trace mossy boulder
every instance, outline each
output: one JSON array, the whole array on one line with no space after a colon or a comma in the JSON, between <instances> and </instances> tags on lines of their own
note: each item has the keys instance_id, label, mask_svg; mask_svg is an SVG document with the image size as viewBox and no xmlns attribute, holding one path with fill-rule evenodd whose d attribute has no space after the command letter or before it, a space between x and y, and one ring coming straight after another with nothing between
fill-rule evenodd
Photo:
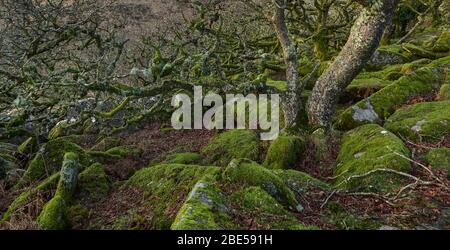
<instances>
[{"instance_id":1,"label":"mossy boulder","mask_svg":"<svg viewBox=\"0 0 450 250\"><path fill-rule=\"evenodd\" d=\"M439 92L438 99L442 101L449 100L450 100L450 84L446 84L442 85Z\"/></svg>"},{"instance_id":2,"label":"mossy boulder","mask_svg":"<svg viewBox=\"0 0 450 250\"><path fill-rule=\"evenodd\" d=\"M434 44L433 49L433 51L438 52L448 52L450 49L450 33L449 31L445 31L441 33L441 34Z\"/></svg>"},{"instance_id":3,"label":"mossy boulder","mask_svg":"<svg viewBox=\"0 0 450 250\"><path fill-rule=\"evenodd\" d=\"M200 164L203 160L203 156L197 153L174 153L176 154L171 154L167 156L165 161L164 162L164 163L175 164Z\"/></svg>"},{"instance_id":4,"label":"mossy boulder","mask_svg":"<svg viewBox=\"0 0 450 250\"><path fill-rule=\"evenodd\" d=\"M22 178L17 185L16 188L19 188L26 184L31 182L40 180L45 178L60 170L62 165L63 159L66 152L73 152L79 156L79 161L81 168L91 165L93 162L93 158L89 155L78 145L63 139L64 138L58 138L47 143L42 146L39 151L29 164Z\"/></svg>"},{"instance_id":5,"label":"mossy boulder","mask_svg":"<svg viewBox=\"0 0 450 250\"><path fill-rule=\"evenodd\" d=\"M148 228L161 229L169 229L174 221L176 214L188 195L196 184L206 175L216 173L219 168L215 167L175 164L163 164L161 165L145 168L135 173L125 184L125 188L130 188L134 190L138 190L142 192L148 208L148 216L154 219L146 225ZM123 229L127 229L134 220L129 218L132 212L130 209L129 213L118 218L114 228ZM123 224L122 221L128 221L127 224ZM141 202L142 199L139 199L135 202Z\"/></svg>"},{"instance_id":6,"label":"mossy boulder","mask_svg":"<svg viewBox=\"0 0 450 250\"><path fill-rule=\"evenodd\" d=\"M357 128L345 134L342 141L341 149L337 158L334 173L336 180L336 186L340 188L357 189L383 191L390 192L401 184L399 176L394 173L382 172L377 172L361 178L352 178L352 176L364 175L377 169L391 169L404 172L409 172L411 168L410 162L405 158L410 156L409 150L398 137L376 124L369 124Z\"/></svg>"},{"instance_id":7,"label":"mossy boulder","mask_svg":"<svg viewBox=\"0 0 450 250\"><path fill-rule=\"evenodd\" d=\"M385 66L381 69L376 71L370 71L366 70L360 73L355 79L362 79L362 80L366 79L370 79L374 78L382 80L393 81L399 79L402 75L403 77L402 70L403 64L395 64L393 65L389 65Z\"/></svg>"},{"instance_id":8,"label":"mossy boulder","mask_svg":"<svg viewBox=\"0 0 450 250\"><path fill-rule=\"evenodd\" d=\"M237 184L240 186L255 186L260 187L276 199L282 205L293 211L301 211L304 209L296 199L294 194L285 184L282 179L270 170L252 161L245 159L237 159L232 161L224 171L222 175L225 182L230 183Z\"/></svg>"},{"instance_id":9,"label":"mossy boulder","mask_svg":"<svg viewBox=\"0 0 450 250\"><path fill-rule=\"evenodd\" d=\"M415 104L398 110L386 121L385 128L393 132L417 141L440 141L444 135L450 132L450 101L444 101L440 102L428 102Z\"/></svg>"},{"instance_id":10,"label":"mossy boulder","mask_svg":"<svg viewBox=\"0 0 450 250\"><path fill-rule=\"evenodd\" d=\"M254 219L254 223L261 226L266 230L318 230L319 228L312 226L307 226L301 223L293 214L288 211L276 200L264 190L260 187L249 187L235 193L231 197L233 204L239 204L239 213L242 213Z\"/></svg>"},{"instance_id":11,"label":"mossy boulder","mask_svg":"<svg viewBox=\"0 0 450 250\"><path fill-rule=\"evenodd\" d=\"M450 148L436 148L438 149L433 149L429 151L429 152L426 156L426 161L434 168L438 168L447 170L448 177L450 178Z\"/></svg>"},{"instance_id":12,"label":"mossy boulder","mask_svg":"<svg viewBox=\"0 0 450 250\"><path fill-rule=\"evenodd\" d=\"M294 170L275 170L274 173L282 179L285 184L288 188L296 193L296 194L305 195L312 189L332 190L332 188L330 185L315 178L310 176L306 173Z\"/></svg>"},{"instance_id":13,"label":"mossy boulder","mask_svg":"<svg viewBox=\"0 0 450 250\"><path fill-rule=\"evenodd\" d=\"M236 229L229 215L230 208L225 204L224 196L220 192L216 185L219 169L215 172L204 176L194 187L187 198L185 202L179 211L171 227L172 230L213 230Z\"/></svg>"},{"instance_id":14,"label":"mossy boulder","mask_svg":"<svg viewBox=\"0 0 450 250\"><path fill-rule=\"evenodd\" d=\"M88 197L94 199L96 199L106 195L109 191L110 185L108 178L101 164L95 163L89 167L79 174L78 178L79 194L81 198Z\"/></svg>"},{"instance_id":15,"label":"mossy boulder","mask_svg":"<svg viewBox=\"0 0 450 250\"><path fill-rule=\"evenodd\" d=\"M425 58L434 59L439 58L439 56L433 52L424 48L413 44L407 43L401 45L407 51L414 55L417 58Z\"/></svg>"},{"instance_id":16,"label":"mossy boulder","mask_svg":"<svg viewBox=\"0 0 450 250\"><path fill-rule=\"evenodd\" d=\"M401 46L395 45L388 45L386 46L382 46L376 50L372 57L366 65L370 68L379 68L387 65L400 64L404 63L408 61L409 61L409 55Z\"/></svg>"},{"instance_id":17,"label":"mossy boulder","mask_svg":"<svg viewBox=\"0 0 450 250\"><path fill-rule=\"evenodd\" d=\"M258 186L236 186L237 190L229 192L228 187L232 186L237 183L231 183L226 179L221 178L218 174L205 176L202 180L197 183L179 212L171 228L177 230L223 230L250 229L248 223L238 218L241 216L247 218L251 216L260 229L270 229L275 230L284 229L296 230L319 229L311 226L306 226L299 222L294 214L285 209L285 207L263 189Z\"/></svg>"},{"instance_id":18,"label":"mossy boulder","mask_svg":"<svg viewBox=\"0 0 450 250\"><path fill-rule=\"evenodd\" d=\"M296 136L280 136L272 142L269 148L264 164L265 167L272 169L285 169L294 168L296 164L304 152L306 148L304 139L300 137Z\"/></svg>"},{"instance_id":19,"label":"mossy boulder","mask_svg":"<svg viewBox=\"0 0 450 250\"><path fill-rule=\"evenodd\" d=\"M46 230L63 230L67 229L66 210L66 204L64 199L61 196L57 195L51 199L44 207L42 211L37 219L37 222L40 228Z\"/></svg>"},{"instance_id":20,"label":"mossy boulder","mask_svg":"<svg viewBox=\"0 0 450 250\"><path fill-rule=\"evenodd\" d=\"M258 135L254 131L248 130L232 130L225 132L218 135L210 141L208 145L202 150L202 153L207 159L211 164L219 166L227 166L231 160L236 159L244 158L256 161L260 156L260 141Z\"/></svg>"},{"instance_id":21,"label":"mossy boulder","mask_svg":"<svg viewBox=\"0 0 450 250\"><path fill-rule=\"evenodd\" d=\"M381 79L377 78L370 78L366 79L357 79L353 80L351 84L347 87L340 101L342 102L351 101L358 101L367 97L392 83L391 81Z\"/></svg>"},{"instance_id":22,"label":"mossy boulder","mask_svg":"<svg viewBox=\"0 0 450 250\"><path fill-rule=\"evenodd\" d=\"M383 123L388 117L394 113L397 107L406 103L410 98L421 95L428 94L439 88L446 78L445 70L439 67L429 68L430 67L425 67L409 75L402 77L398 80L349 108L344 111L337 119L335 124L338 129L345 130L349 130L364 124L373 123Z\"/></svg>"},{"instance_id":23,"label":"mossy boulder","mask_svg":"<svg viewBox=\"0 0 450 250\"><path fill-rule=\"evenodd\" d=\"M410 74L427 65L433 62L432 61L432 60L425 58L417 60L416 60L412 62L408 63L402 65L401 72L403 74L409 75Z\"/></svg>"},{"instance_id":24,"label":"mossy boulder","mask_svg":"<svg viewBox=\"0 0 450 250\"><path fill-rule=\"evenodd\" d=\"M67 202L71 200L77 186L79 169L79 159L77 154L73 153L66 153L64 157L60 174L60 179L57 188L56 195L58 195L62 198Z\"/></svg>"}]
</instances>

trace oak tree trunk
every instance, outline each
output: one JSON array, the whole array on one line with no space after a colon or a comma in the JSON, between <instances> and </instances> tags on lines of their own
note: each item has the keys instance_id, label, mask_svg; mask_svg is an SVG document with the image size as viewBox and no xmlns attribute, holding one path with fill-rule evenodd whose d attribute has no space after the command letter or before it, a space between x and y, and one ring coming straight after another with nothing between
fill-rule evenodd
<instances>
[{"instance_id":1,"label":"oak tree trunk","mask_svg":"<svg viewBox=\"0 0 450 250\"><path fill-rule=\"evenodd\" d=\"M285 20L285 0L276 0L275 13L272 20L274 25L277 36L283 50L286 67L286 73L287 87L286 91L283 95L283 108L285 119L285 127L291 127L295 125L299 110L301 106L298 90L302 88L297 88L298 76L298 67L295 47L289 36L289 32Z\"/></svg>"},{"instance_id":2,"label":"oak tree trunk","mask_svg":"<svg viewBox=\"0 0 450 250\"><path fill-rule=\"evenodd\" d=\"M343 91L360 72L378 47L385 28L391 21L399 0L357 0L363 7L363 9L352 27L350 35L344 47L334 61L320 77L316 83L308 103L308 113L310 124L314 126L320 126L329 129L331 125L332 116L334 115L337 103L340 96Z\"/></svg>"}]
</instances>

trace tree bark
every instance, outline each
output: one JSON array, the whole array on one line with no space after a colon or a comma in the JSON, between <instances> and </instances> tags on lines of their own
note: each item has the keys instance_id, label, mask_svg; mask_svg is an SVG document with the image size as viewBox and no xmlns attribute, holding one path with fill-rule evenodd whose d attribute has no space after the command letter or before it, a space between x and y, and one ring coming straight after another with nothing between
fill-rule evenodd
<instances>
[{"instance_id":1,"label":"tree bark","mask_svg":"<svg viewBox=\"0 0 450 250\"><path fill-rule=\"evenodd\" d=\"M391 21L399 0L373 0L371 1L357 1L363 4L364 8L355 22L351 30L350 35L345 45L335 60L321 76L316 83L311 97L308 103L308 113L310 125L320 126L330 130L332 118L335 112L337 103L340 96L343 91L360 72L378 47L385 28Z\"/></svg>"},{"instance_id":2,"label":"tree bark","mask_svg":"<svg viewBox=\"0 0 450 250\"><path fill-rule=\"evenodd\" d=\"M302 89L297 87L298 77L298 68L296 50L294 45L289 36L289 31L286 24L285 17L285 0L276 0L275 13L272 20L274 25L277 36L283 50L286 67L286 72L287 88L283 96L282 104L285 118L285 127L290 127L295 126L299 110L301 106L299 95L301 94L297 91Z\"/></svg>"}]
</instances>

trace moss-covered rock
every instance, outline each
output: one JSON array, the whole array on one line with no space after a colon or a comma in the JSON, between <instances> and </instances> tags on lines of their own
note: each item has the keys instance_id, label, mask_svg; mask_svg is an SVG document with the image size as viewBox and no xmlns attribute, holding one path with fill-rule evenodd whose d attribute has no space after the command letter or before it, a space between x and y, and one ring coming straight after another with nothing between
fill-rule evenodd
<instances>
[{"instance_id":1,"label":"moss-covered rock","mask_svg":"<svg viewBox=\"0 0 450 250\"><path fill-rule=\"evenodd\" d=\"M265 166L272 169L284 169L293 168L300 158L304 152L306 148L304 139L300 137L296 136L279 136L276 140L272 142L270 146L265 160L264 165Z\"/></svg>"},{"instance_id":2,"label":"moss-covered rock","mask_svg":"<svg viewBox=\"0 0 450 250\"><path fill-rule=\"evenodd\" d=\"M117 147L120 145L121 141L119 138L111 137L107 137L103 139L98 143L91 148L92 151L107 151L115 147Z\"/></svg>"},{"instance_id":3,"label":"moss-covered rock","mask_svg":"<svg viewBox=\"0 0 450 250\"><path fill-rule=\"evenodd\" d=\"M101 164L95 163L89 167L79 174L78 179L79 192L81 197L88 197L94 199L101 197L106 195L109 191L110 186L108 178Z\"/></svg>"},{"instance_id":4,"label":"moss-covered rock","mask_svg":"<svg viewBox=\"0 0 450 250\"><path fill-rule=\"evenodd\" d=\"M79 169L79 159L77 154L69 152L65 154L60 174L60 179L57 188L56 195L62 197L67 203L71 200L77 186Z\"/></svg>"},{"instance_id":5,"label":"moss-covered rock","mask_svg":"<svg viewBox=\"0 0 450 250\"><path fill-rule=\"evenodd\" d=\"M299 222L299 221L293 214L288 211L276 200L264 190L259 187L249 187L233 194L231 198L235 204L239 204L239 213L243 213L247 216L253 218L255 223L262 226L266 230L315 230L320 229L314 226L306 226Z\"/></svg>"},{"instance_id":6,"label":"moss-covered rock","mask_svg":"<svg viewBox=\"0 0 450 250\"><path fill-rule=\"evenodd\" d=\"M57 173L52 176L48 178L41 183L37 186L33 188L31 188L23 192L12 202L8 208L8 209L3 215L3 220L6 221L10 220L11 216L19 209L34 198L41 192L47 191L49 190L56 189L57 186L60 178L60 173Z\"/></svg>"},{"instance_id":7,"label":"moss-covered rock","mask_svg":"<svg viewBox=\"0 0 450 250\"><path fill-rule=\"evenodd\" d=\"M361 101L344 111L338 118L335 125L338 129L349 130L364 124L373 123L381 123L392 114L395 112L395 108L407 102L412 97L429 93L438 88L445 80L447 75L444 69L437 67L425 67L409 75L403 77L372 95L364 100Z\"/></svg>"},{"instance_id":8,"label":"moss-covered rock","mask_svg":"<svg viewBox=\"0 0 450 250\"><path fill-rule=\"evenodd\" d=\"M342 97L341 96L341 101L358 101L367 97L392 83L391 81L375 78L362 79L358 78L358 79L353 80L351 84L347 87Z\"/></svg>"},{"instance_id":9,"label":"moss-covered rock","mask_svg":"<svg viewBox=\"0 0 450 250\"><path fill-rule=\"evenodd\" d=\"M270 170L252 161L244 159L240 159L238 160L233 160L224 171L222 175L226 182L240 185L241 186L255 186L260 187L276 199L281 204L293 211L302 211L303 208L296 199L294 194L285 184L282 179Z\"/></svg>"},{"instance_id":10,"label":"moss-covered rock","mask_svg":"<svg viewBox=\"0 0 450 250\"><path fill-rule=\"evenodd\" d=\"M442 101L449 100L450 100L450 84L446 84L442 85L439 92L438 99Z\"/></svg>"},{"instance_id":11,"label":"moss-covered rock","mask_svg":"<svg viewBox=\"0 0 450 250\"><path fill-rule=\"evenodd\" d=\"M197 153L174 153L176 154L171 154L166 157L165 163L174 164L199 164L202 162L203 158L203 156Z\"/></svg>"},{"instance_id":12,"label":"moss-covered rock","mask_svg":"<svg viewBox=\"0 0 450 250\"><path fill-rule=\"evenodd\" d=\"M64 199L61 196L57 195L51 199L44 207L37 219L37 222L40 228L46 230L63 230L67 229L66 213L66 204Z\"/></svg>"},{"instance_id":13,"label":"moss-covered rock","mask_svg":"<svg viewBox=\"0 0 450 250\"><path fill-rule=\"evenodd\" d=\"M399 79L402 75L403 77L402 70L403 64L395 64L393 65L388 65L384 67L380 70L374 71L364 71L359 74L355 79L370 79L374 78L382 80L393 81Z\"/></svg>"},{"instance_id":14,"label":"moss-covered rock","mask_svg":"<svg viewBox=\"0 0 450 250\"><path fill-rule=\"evenodd\" d=\"M406 44L402 44L402 46L405 50L409 52L418 58L424 58L435 59L439 57L438 55L431 51L416 45L408 43L404 43Z\"/></svg>"},{"instance_id":15,"label":"moss-covered rock","mask_svg":"<svg viewBox=\"0 0 450 250\"><path fill-rule=\"evenodd\" d=\"M433 62L432 61L432 60L425 58L408 63L404 64L403 64L401 69L401 73L404 74L408 75L425 66Z\"/></svg>"},{"instance_id":16,"label":"moss-covered rock","mask_svg":"<svg viewBox=\"0 0 450 250\"><path fill-rule=\"evenodd\" d=\"M142 169L135 173L127 182L124 186L130 188L139 190L143 193L148 204L148 216L154 219L150 222L146 222L149 228L162 229L169 229L173 222L180 206L196 184L206 175L216 173L219 168L215 167L175 164L164 164ZM129 219L124 219L124 217L129 217L129 215L124 215L118 218L114 228L125 229L129 228L129 224L134 222ZM123 221L128 221L127 224L120 223ZM141 202L140 198L137 202Z\"/></svg>"},{"instance_id":17,"label":"moss-covered rock","mask_svg":"<svg viewBox=\"0 0 450 250\"><path fill-rule=\"evenodd\" d=\"M386 46L382 46L376 50L369 62L367 64L368 67L373 68L379 68L387 65L400 64L404 63L408 61L409 61L409 56L410 56L401 46L395 45L388 45Z\"/></svg>"},{"instance_id":18,"label":"moss-covered rock","mask_svg":"<svg viewBox=\"0 0 450 250\"><path fill-rule=\"evenodd\" d=\"M448 171L448 176L450 179L450 148L436 148L438 149L433 149L426 155L426 159L429 164L434 168L438 168L445 169Z\"/></svg>"},{"instance_id":19,"label":"moss-covered rock","mask_svg":"<svg viewBox=\"0 0 450 250\"><path fill-rule=\"evenodd\" d=\"M414 105L399 109L386 121L385 128L393 132L414 140L437 141L441 140L444 135L450 132L450 101L444 101L440 102L430 102L414 104Z\"/></svg>"},{"instance_id":20,"label":"moss-covered rock","mask_svg":"<svg viewBox=\"0 0 450 250\"><path fill-rule=\"evenodd\" d=\"M135 146L130 145L128 146L120 146L112 148L106 151L106 153L114 156L125 157L123 158L130 157L137 159L141 157L142 151L140 148Z\"/></svg>"},{"instance_id":21,"label":"moss-covered rock","mask_svg":"<svg viewBox=\"0 0 450 250\"><path fill-rule=\"evenodd\" d=\"M311 176L306 173L294 170L275 170L274 173L280 177L286 185L286 186L297 194L304 195L312 189L317 189L317 188L325 190L330 190L332 186L319 180Z\"/></svg>"},{"instance_id":22,"label":"moss-covered rock","mask_svg":"<svg viewBox=\"0 0 450 250\"><path fill-rule=\"evenodd\" d=\"M23 177L16 186L16 188L19 188L30 182L40 180L47 177L60 170L63 162L63 158L66 152L73 152L79 156L79 162L82 168L90 165L94 162L91 156L85 153L85 151L79 146L62 138L58 138L47 143L42 146L39 151L29 164L26 171L23 176Z\"/></svg>"},{"instance_id":23,"label":"moss-covered rock","mask_svg":"<svg viewBox=\"0 0 450 250\"><path fill-rule=\"evenodd\" d=\"M446 31L443 31L437 40L434 44L433 49L433 51L438 52L448 52L450 49L450 32Z\"/></svg>"},{"instance_id":24,"label":"moss-covered rock","mask_svg":"<svg viewBox=\"0 0 450 250\"><path fill-rule=\"evenodd\" d=\"M217 181L219 169L216 172L206 175L197 183L195 185L178 213L176 218L171 226L171 230L213 230L236 229L230 218L229 213L230 207L229 209L225 203L224 198L217 187L215 182Z\"/></svg>"},{"instance_id":25,"label":"moss-covered rock","mask_svg":"<svg viewBox=\"0 0 450 250\"><path fill-rule=\"evenodd\" d=\"M226 132L225 132L218 135L214 138L211 141L202 151L202 153L207 159L211 164L221 166L227 166L230 161L234 159L246 158L252 160L258 160L260 155L260 141L257 135L254 131L248 130L231 130Z\"/></svg>"},{"instance_id":26,"label":"moss-covered rock","mask_svg":"<svg viewBox=\"0 0 450 250\"><path fill-rule=\"evenodd\" d=\"M390 132L375 124L369 124L357 128L347 133L343 138L341 148L336 162L336 166L334 172L337 187L342 188L371 190L384 191L390 192L401 184L399 180L399 176L393 173L381 172L374 173L366 177L349 179L352 176L363 175L380 168L387 169L391 169L408 173L411 169L410 162L403 157L409 157L410 153L401 140Z\"/></svg>"}]
</instances>

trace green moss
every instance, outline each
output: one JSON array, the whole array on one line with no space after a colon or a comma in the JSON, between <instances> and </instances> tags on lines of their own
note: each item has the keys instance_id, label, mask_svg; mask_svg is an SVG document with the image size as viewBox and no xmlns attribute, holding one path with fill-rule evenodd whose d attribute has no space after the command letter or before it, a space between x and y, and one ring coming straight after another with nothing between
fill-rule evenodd
<instances>
[{"instance_id":1,"label":"green moss","mask_svg":"<svg viewBox=\"0 0 450 250\"><path fill-rule=\"evenodd\" d=\"M215 185L215 183L218 177L218 170L216 172L206 175L196 184L178 213L171 227L172 230L214 230L235 229L235 228L228 214L229 208L225 205L223 196Z\"/></svg>"},{"instance_id":2,"label":"green moss","mask_svg":"<svg viewBox=\"0 0 450 250\"><path fill-rule=\"evenodd\" d=\"M147 216L153 218L151 222L146 222L150 228L161 229L169 229L173 222L179 207L183 202L191 191L195 184L207 174L215 173L219 169L216 167L211 167L190 165L172 164L165 164L143 169L138 171L126 182L126 187L142 191L145 196L144 198L149 208ZM128 224L132 223L132 219L123 219L130 216L125 215L118 218L118 222L126 220ZM129 225L116 225L115 227L122 228L129 228ZM141 202L141 198L136 202Z\"/></svg>"},{"instance_id":3,"label":"green moss","mask_svg":"<svg viewBox=\"0 0 450 250\"><path fill-rule=\"evenodd\" d=\"M93 161L92 157L85 153L83 149L79 146L71 142L67 141L62 138L58 138L47 143L43 145L32 161L30 162L24 175L16 186L16 188L22 187L26 184L33 181L40 180L60 170L63 162L63 158L66 152L73 152L79 156L79 160L81 167L85 167L91 165Z\"/></svg>"},{"instance_id":4,"label":"green moss","mask_svg":"<svg viewBox=\"0 0 450 250\"><path fill-rule=\"evenodd\" d=\"M450 50L450 32L444 30L435 43L433 49L433 51L438 52L446 52Z\"/></svg>"},{"instance_id":5,"label":"green moss","mask_svg":"<svg viewBox=\"0 0 450 250\"><path fill-rule=\"evenodd\" d=\"M44 207L37 219L37 222L40 228L46 230L63 230L67 228L66 213L65 215L66 204L64 200L61 196L57 195L51 199Z\"/></svg>"},{"instance_id":6,"label":"green moss","mask_svg":"<svg viewBox=\"0 0 450 250\"><path fill-rule=\"evenodd\" d=\"M450 179L450 148L440 148L431 150L430 151L426 156L426 159L429 164L434 168L439 168L448 170L447 171L448 176Z\"/></svg>"},{"instance_id":7,"label":"green moss","mask_svg":"<svg viewBox=\"0 0 450 250\"><path fill-rule=\"evenodd\" d=\"M98 198L106 195L109 191L110 186L109 183L108 178L101 164L95 163L89 167L79 174L78 179L80 196L84 198L85 197L89 197L93 199L98 199Z\"/></svg>"},{"instance_id":8,"label":"green moss","mask_svg":"<svg viewBox=\"0 0 450 250\"><path fill-rule=\"evenodd\" d=\"M119 146L110 149L106 151L106 153L114 156L125 157L123 158L130 157L135 158L137 159L141 157L142 151L140 148L133 146Z\"/></svg>"},{"instance_id":9,"label":"green moss","mask_svg":"<svg viewBox=\"0 0 450 250\"><path fill-rule=\"evenodd\" d=\"M355 79L372 79L374 78L382 80L386 80L393 81L391 80L396 80L400 77L391 77L394 75L401 74L401 71L403 64L399 64L397 65L388 65L378 71L365 71L359 74Z\"/></svg>"},{"instance_id":10,"label":"green moss","mask_svg":"<svg viewBox=\"0 0 450 250\"><path fill-rule=\"evenodd\" d=\"M92 151L106 151L111 149L120 145L121 141L119 138L111 137L107 137L103 139L98 143L91 148Z\"/></svg>"},{"instance_id":11,"label":"green moss","mask_svg":"<svg viewBox=\"0 0 450 250\"><path fill-rule=\"evenodd\" d=\"M300 158L306 149L304 140L300 137L296 136L279 136L276 140L272 142L267 154L264 165L265 166L272 169L284 169L293 168Z\"/></svg>"},{"instance_id":12,"label":"green moss","mask_svg":"<svg viewBox=\"0 0 450 250\"><path fill-rule=\"evenodd\" d=\"M390 169L406 172L411 170L410 162L406 159L394 153L395 152L409 158L410 153L401 140L378 125L371 124L363 126L346 133L342 141L341 149L337 158L334 173L336 180L336 185L340 188L358 189L384 191L389 192L396 188L400 184L398 176L392 173L379 172L363 178L359 178L347 181L349 177L357 175L362 175L379 168Z\"/></svg>"},{"instance_id":13,"label":"green moss","mask_svg":"<svg viewBox=\"0 0 450 250\"><path fill-rule=\"evenodd\" d=\"M220 134L213 138L209 144L202 150L202 154L206 156L207 159L211 164L221 166L227 166L229 162L233 159L241 158L245 158L253 160L258 160L260 153L260 143L259 139L257 135L254 131L248 130L231 130Z\"/></svg>"},{"instance_id":14,"label":"green moss","mask_svg":"<svg viewBox=\"0 0 450 250\"><path fill-rule=\"evenodd\" d=\"M359 102L346 110L339 116L336 122L336 128L344 130L349 130L368 123L381 123L392 114L395 112L395 108L404 104L412 97L429 93L438 88L445 80L446 75L444 70L440 68L431 68L425 67L409 75L403 77L372 95L368 98Z\"/></svg>"},{"instance_id":15,"label":"green moss","mask_svg":"<svg viewBox=\"0 0 450 250\"><path fill-rule=\"evenodd\" d=\"M422 67L423 67L431 63L432 61L429 59L423 58L425 59L421 59L408 63L404 64L401 69L401 72L404 74L410 74L413 72L414 72Z\"/></svg>"},{"instance_id":16,"label":"green moss","mask_svg":"<svg viewBox=\"0 0 450 250\"><path fill-rule=\"evenodd\" d=\"M441 102L420 103L397 110L387 121L385 125L386 129L403 136L414 140L435 141L440 141L444 135L450 132L450 101L443 101Z\"/></svg>"},{"instance_id":17,"label":"green moss","mask_svg":"<svg viewBox=\"0 0 450 250\"><path fill-rule=\"evenodd\" d=\"M64 157L60 174L60 179L57 188L56 194L62 198L67 202L70 202L75 191L77 185L79 169L79 159L77 154L73 153L66 153Z\"/></svg>"},{"instance_id":18,"label":"green moss","mask_svg":"<svg viewBox=\"0 0 450 250\"><path fill-rule=\"evenodd\" d=\"M241 186L256 186L260 187L275 198L277 201L291 210L296 211L300 211L303 209L296 199L294 194L285 184L282 179L271 171L254 162L244 159L239 160L233 160L225 170L223 173L223 177L226 182L240 185Z\"/></svg>"},{"instance_id":19,"label":"green moss","mask_svg":"<svg viewBox=\"0 0 450 250\"><path fill-rule=\"evenodd\" d=\"M204 157L199 154L195 153L175 153L177 154L172 154L167 156L165 162L165 163L178 164L198 164L202 162L203 158Z\"/></svg>"},{"instance_id":20,"label":"green moss","mask_svg":"<svg viewBox=\"0 0 450 250\"><path fill-rule=\"evenodd\" d=\"M18 149L18 153L19 152L23 154L27 154L32 152L34 143L35 143L35 138L33 137L29 137L29 138L19 145Z\"/></svg>"},{"instance_id":21,"label":"green moss","mask_svg":"<svg viewBox=\"0 0 450 250\"><path fill-rule=\"evenodd\" d=\"M376 78L369 78L367 79L356 79L347 87L341 100L342 102L342 98L345 98L345 100L354 101L360 100L370 95L391 84L393 82Z\"/></svg>"},{"instance_id":22,"label":"green moss","mask_svg":"<svg viewBox=\"0 0 450 250\"><path fill-rule=\"evenodd\" d=\"M6 221L10 220L10 219L14 212L15 212L35 197L38 193L49 190L54 189L56 189L60 177L60 173L55 174L44 181L37 186L26 191L21 193L10 205L7 210L3 215L3 220Z\"/></svg>"},{"instance_id":23,"label":"green moss","mask_svg":"<svg viewBox=\"0 0 450 250\"><path fill-rule=\"evenodd\" d=\"M439 57L439 56L431 51L428 50L413 44L407 43L401 45L407 51L419 58L424 58L435 59Z\"/></svg>"},{"instance_id":24,"label":"green moss","mask_svg":"<svg viewBox=\"0 0 450 250\"><path fill-rule=\"evenodd\" d=\"M234 193L231 198L235 204L239 204L239 212L254 219L254 223L261 226L266 230L315 230L319 228L312 226L306 226L300 223L294 215L284 209L282 205L265 191L259 187L250 187L241 191Z\"/></svg>"},{"instance_id":25,"label":"green moss","mask_svg":"<svg viewBox=\"0 0 450 250\"><path fill-rule=\"evenodd\" d=\"M89 216L89 210L81 205L77 204L69 207L65 210L67 223L70 227L73 227L78 225L82 225Z\"/></svg>"},{"instance_id":26,"label":"green moss","mask_svg":"<svg viewBox=\"0 0 450 250\"><path fill-rule=\"evenodd\" d=\"M439 93L439 97L438 95L439 100L443 101L446 100L450 100L450 84L445 84L443 85L442 85L440 90Z\"/></svg>"},{"instance_id":27,"label":"green moss","mask_svg":"<svg viewBox=\"0 0 450 250\"><path fill-rule=\"evenodd\" d=\"M285 92L287 89L287 82L285 81L279 81L275 80L268 78L270 79L267 79L266 85L272 87L276 88L277 90L281 92Z\"/></svg>"},{"instance_id":28,"label":"green moss","mask_svg":"<svg viewBox=\"0 0 450 250\"><path fill-rule=\"evenodd\" d=\"M319 180L303 172L298 171L294 170L275 170L274 173L280 177L286 185L288 187L297 194L304 195L308 193L310 189L317 189L317 188L325 190L330 190L332 186Z\"/></svg>"}]
</instances>

